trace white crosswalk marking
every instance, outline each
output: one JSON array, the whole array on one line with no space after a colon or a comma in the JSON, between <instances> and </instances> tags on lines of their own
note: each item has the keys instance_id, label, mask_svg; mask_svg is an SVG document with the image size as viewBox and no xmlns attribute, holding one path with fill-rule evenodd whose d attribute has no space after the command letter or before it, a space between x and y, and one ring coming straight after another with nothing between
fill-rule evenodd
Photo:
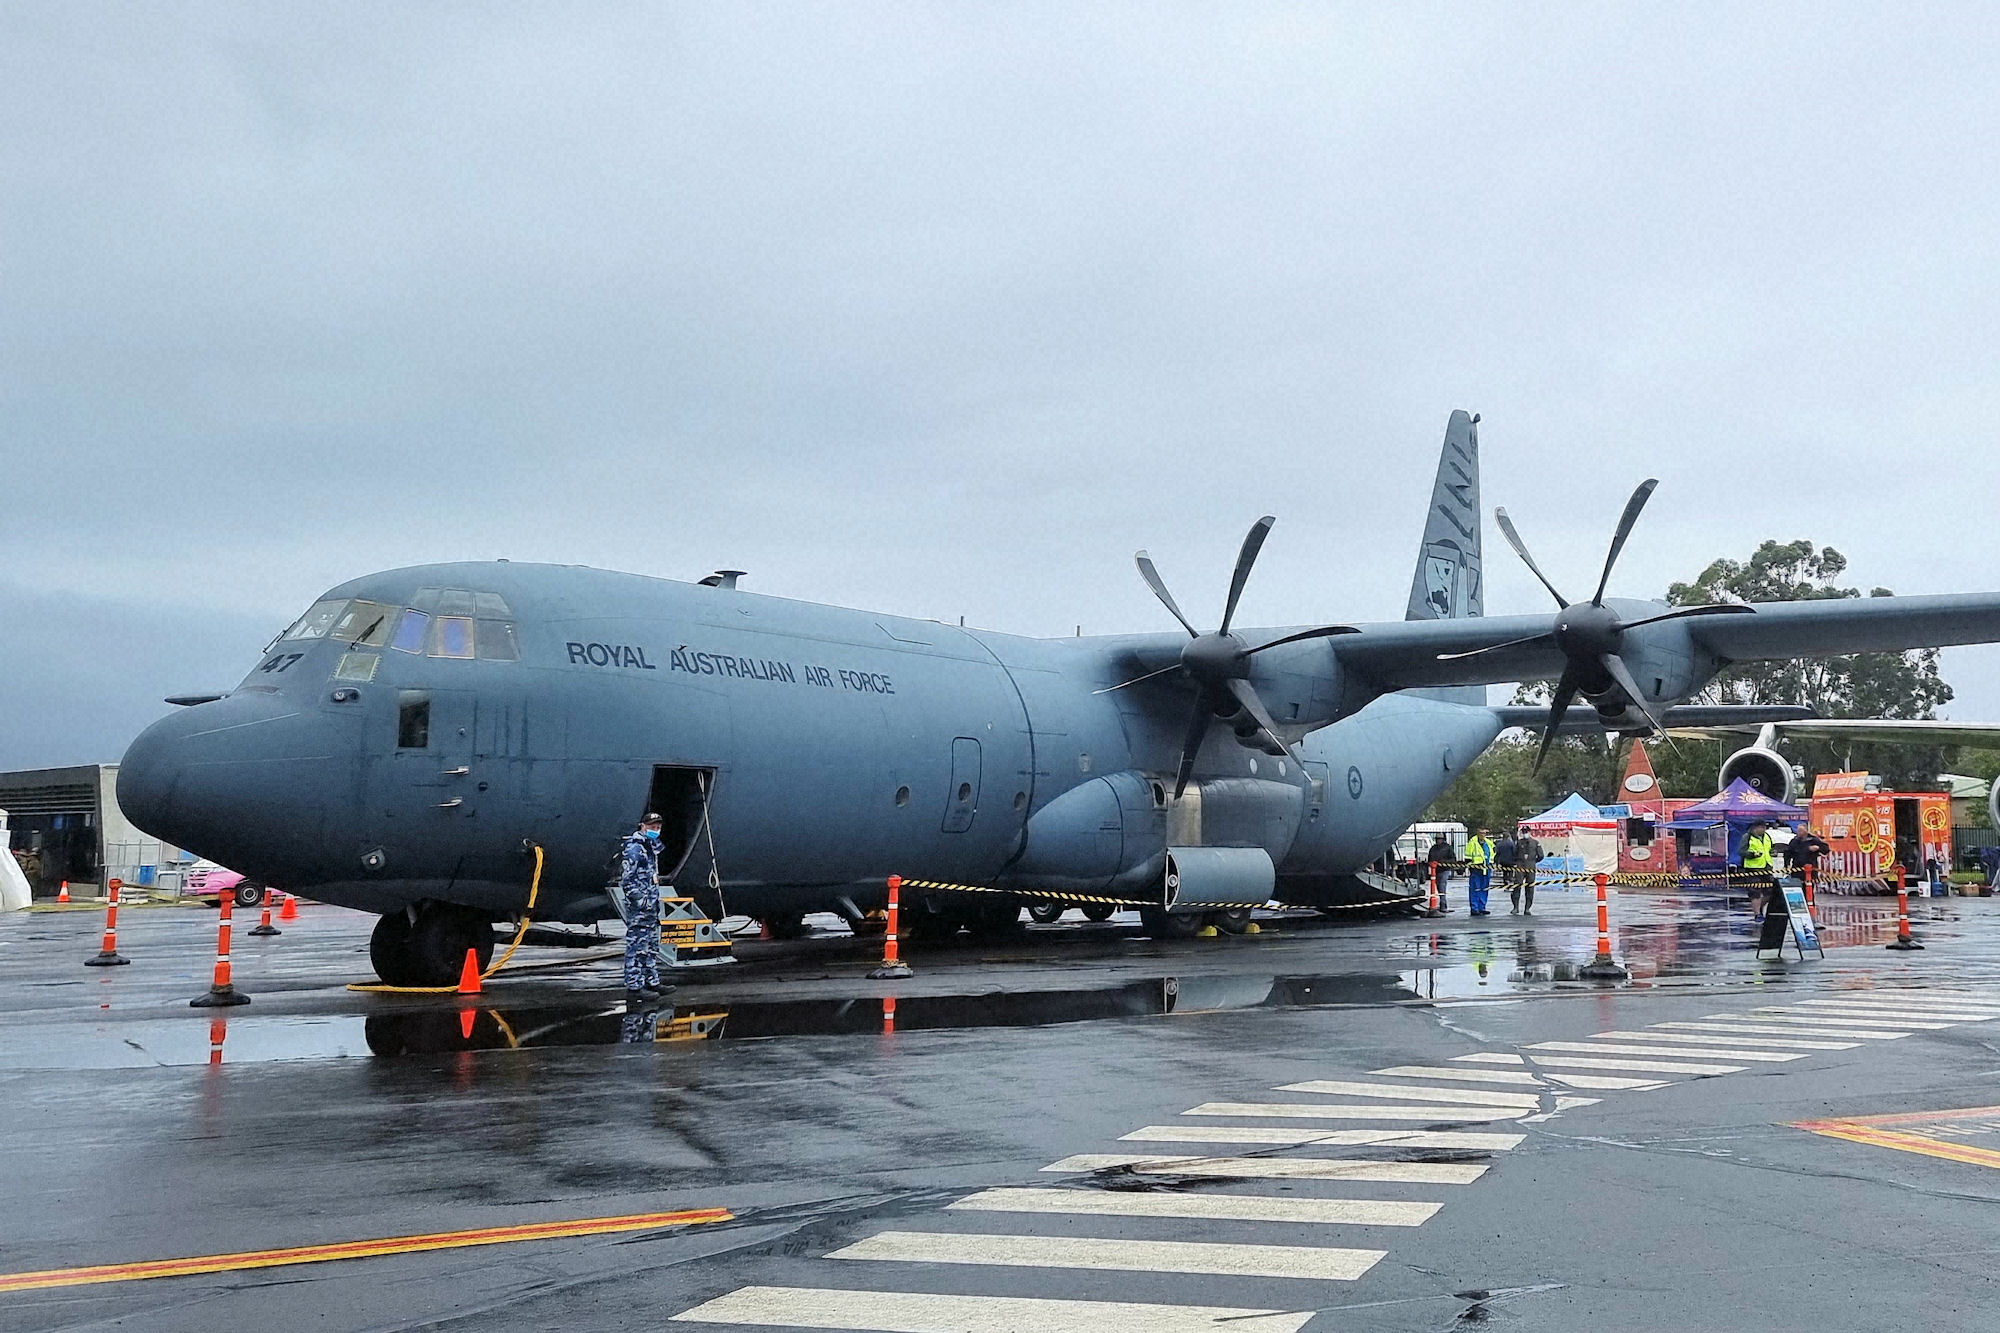
<instances>
[{"instance_id":1,"label":"white crosswalk marking","mask_svg":"<svg viewBox=\"0 0 2000 1333\"><path fill-rule=\"evenodd\" d=\"M1131 1193L1053 1188L1011 1187L981 1191L946 1206L958 1210L1294 1223L1314 1223L1410 1227L1421 1226L1443 1206L1439 1203L1423 1202L1167 1193Z\"/></svg>"},{"instance_id":2,"label":"white crosswalk marking","mask_svg":"<svg viewBox=\"0 0 2000 1333\"><path fill-rule=\"evenodd\" d=\"M1552 1082L1579 1089L1596 1090L1651 1090L1671 1085L1672 1080L1644 1079L1623 1077L1570 1074L1545 1071L1545 1076Z\"/></svg>"},{"instance_id":3,"label":"white crosswalk marking","mask_svg":"<svg viewBox=\"0 0 2000 1333\"><path fill-rule=\"evenodd\" d=\"M1808 1021L1765 1016L1761 1021L1753 1016L1714 1015L1710 1020L1663 1022L1655 1025L1662 1028L1713 1031L1781 1034L1836 1038L1851 1038L1856 1041L1898 1040L1911 1034L1902 1031L1858 1028L1824 1028L1812 1026Z\"/></svg>"},{"instance_id":4,"label":"white crosswalk marking","mask_svg":"<svg viewBox=\"0 0 2000 1333\"><path fill-rule=\"evenodd\" d=\"M1487 1121L1518 1118L1528 1112L1527 1108L1391 1105L1266 1103L1206 1103L1181 1113L1190 1116L1257 1118L1297 1118L1407 1120L1430 1122Z\"/></svg>"},{"instance_id":5,"label":"white crosswalk marking","mask_svg":"<svg viewBox=\"0 0 2000 1333\"><path fill-rule=\"evenodd\" d=\"M1807 1052L1706 1048L1679 1050L1659 1045L1640 1045L1617 1043L1556 1041L1531 1044L1527 1049L1531 1051L1550 1051L1616 1055L1631 1055L1676 1058L1682 1057L1743 1060L1768 1063L1785 1062L1806 1058Z\"/></svg>"},{"instance_id":6,"label":"white crosswalk marking","mask_svg":"<svg viewBox=\"0 0 2000 1333\"><path fill-rule=\"evenodd\" d=\"M1495 1052L1477 1052L1470 1054L1452 1057L1453 1061L1513 1065L1519 1066L1525 1063L1522 1057L1514 1054Z\"/></svg>"},{"instance_id":7,"label":"white crosswalk marking","mask_svg":"<svg viewBox=\"0 0 2000 1333\"><path fill-rule=\"evenodd\" d=\"M1398 1066L1370 1071L1375 1076L1392 1076L1530 1086L1541 1086L1543 1081L1534 1074L1512 1070L1457 1068L1434 1066Z\"/></svg>"},{"instance_id":8,"label":"white crosswalk marking","mask_svg":"<svg viewBox=\"0 0 2000 1333\"><path fill-rule=\"evenodd\" d=\"M1593 1069L1695 1075L1716 1075L1740 1072L1747 1066L1626 1059L1604 1059L1564 1055L1536 1055L1536 1065L1566 1069Z\"/></svg>"},{"instance_id":9,"label":"white crosswalk marking","mask_svg":"<svg viewBox=\"0 0 2000 1333\"><path fill-rule=\"evenodd\" d=\"M1713 1033L1725 1033L1733 1038L1740 1033L1756 1033L1776 1038L1787 1047L1797 1047L1803 1051L1850 1051L1859 1045L1861 1041L1823 1041L1817 1037L1793 1037L1797 1030L1780 1027L1755 1027L1746 1023L1655 1023L1645 1031L1657 1037L1665 1037L1661 1030L1668 1026L1681 1032L1688 1041L1714 1041ZM1882 1033L1887 1040L1902 1037L1902 1033Z\"/></svg>"},{"instance_id":10,"label":"white crosswalk marking","mask_svg":"<svg viewBox=\"0 0 2000 1333\"><path fill-rule=\"evenodd\" d=\"M1331 1080L1312 1080L1279 1086L1276 1090L1282 1092L1401 1099L1408 1101L1443 1102L1490 1107L1512 1107L1539 1108L1541 1099L1536 1094L1480 1089L1459 1089Z\"/></svg>"},{"instance_id":11,"label":"white crosswalk marking","mask_svg":"<svg viewBox=\"0 0 2000 1333\"><path fill-rule=\"evenodd\" d=\"M834 1259L1086 1269L1338 1281L1356 1281L1386 1255L1378 1249L1063 1237L1059 1239L994 1234L924 1233L888 1231L836 1250L825 1257Z\"/></svg>"},{"instance_id":12,"label":"white crosswalk marking","mask_svg":"<svg viewBox=\"0 0 2000 1333\"><path fill-rule=\"evenodd\" d=\"M1952 1022L1921 1020L1918 1015L1879 1013L1864 1013L1858 1010L1849 1010L1844 1013L1829 1010L1786 1006L1754 1010L1754 1017L1761 1021L1768 1019L1796 1019L1824 1026L1852 1028L1881 1028L1887 1026L1898 1029L1921 1030L1939 1030L1956 1025Z\"/></svg>"},{"instance_id":13,"label":"white crosswalk marking","mask_svg":"<svg viewBox=\"0 0 2000 1333\"><path fill-rule=\"evenodd\" d=\"M1728 1033L1730 1045L1816 1051L1832 1051L1854 1049L1860 1044L1853 1041L1834 1041L1791 1036L1737 1036L1735 1031L1723 1025L1661 1024L1641 1030L1600 1032L1593 1035L1593 1039L1636 1039L1693 1044L1719 1041L1716 1032ZM1659 1030L1668 1026L1683 1027L1701 1026L1713 1030L1708 1032L1671 1032Z\"/></svg>"},{"instance_id":14,"label":"white crosswalk marking","mask_svg":"<svg viewBox=\"0 0 2000 1333\"><path fill-rule=\"evenodd\" d=\"M1372 1129L1320 1130L1275 1126L1250 1127L1192 1124L1146 1126L1120 1137L1120 1141L1182 1143L1250 1144L1274 1146L1330 1145L1347 1146L1387 1145L1447 1149L1506 1151L1518 1146L1524 1134L1483 1131L1451 1131Z\"/></svg>"},{"instance_id":15,"label":"white crosswalk marking","mask_svg":"<svg viewBox=\"0 0 2000 1333\"><path fill-rule=\"evenodd\" d=\"M1797 1002L1800 1008L1857 1014L1864 1018L1877 1013L1942 1020L1973 1022L1989 1021L2000 1016L2000 1011L1959 1007L1951 1008L1886 1000L1860 999L1808 999Z\"/></svg>"},{"instance_id":16,"label":"white crosswalk marking","mask_svg":"<svg viewBox=\"0 0 2000 1333\"><path fill-rule=\"evenodd\" d=\"M1044 1172L1089 1172L1129 1166L1139 1173L1244 1178L1328 1180L1449 1185L1467 1185L1477 1181L1487 1168L1479 1164L1340 1159L1262 1158L1098 1154L1082 1154L1069 1157L1040 1169Z\"/></svg>"},{"instance_id":17,"label":"white crosswalk marking","mask_svg":"<svg viewBox=\"0 0 2000 1333\"><path fill-rule=\"evenodd\" d=\"M678 1321L901 1333L1073 1333L1084 1328L1096 1333L1194 1333L1198 1330L1234 1330L1238 1333L1295 1333L1314 1317L1314 1312L1285 1312L1248 1309L1009 1297L941 1295L760 1286L748 1286L673 1316Z\"/></svg>"},{"instance_id":18,"label":"white crosswalk marking","mask_svg":"<svg viewBox=\"0 0 2000 1333\"><path fill-rule=\"evenodd\" d=\"M1849 990L1836 992L1824 998L1841 999L1861 999L1895 1003L1901 1006L1917 1008L1928 1007L1987 1009L2000 1008L2000 997L1988 995L1970 995L1945 991L1923 990Z\"/></svg>"}]
</instances>

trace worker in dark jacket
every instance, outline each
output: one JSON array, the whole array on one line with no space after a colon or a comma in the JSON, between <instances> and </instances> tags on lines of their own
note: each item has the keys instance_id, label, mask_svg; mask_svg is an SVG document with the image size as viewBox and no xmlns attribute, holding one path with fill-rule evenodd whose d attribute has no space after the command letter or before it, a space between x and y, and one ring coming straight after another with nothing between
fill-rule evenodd
<instances>
[{"instance_id":1,"label":"worker in dark jacket","mask_svg":"<svg viewBox=\"0 0 2000 1333\"><path fill-rule=\"evenodd\" d=\"M1439 910L1448 910L1447 889L1450 876L1449 866L1457 860L1456 855L1445 833L1441 832L1435 835L1434 841L1428 850L1426 860L1436 879Z\"/></svg>"},{"instance_id":2,"label":"worker in dark jacket","mask_svg":"<svg viewBox=\"0 0 2000 1333\"><path fill-rule=\"evenodd\" d=\"M661 905L658 878L658 855L663 822L661 815L650 812L643 817L636 831L625 838L621 851L619 885L626 907L626 932L623 977L628 1006L636 1006L655 999L673 987L662 985L660 973Z\"/></svg>"}]
</instances>

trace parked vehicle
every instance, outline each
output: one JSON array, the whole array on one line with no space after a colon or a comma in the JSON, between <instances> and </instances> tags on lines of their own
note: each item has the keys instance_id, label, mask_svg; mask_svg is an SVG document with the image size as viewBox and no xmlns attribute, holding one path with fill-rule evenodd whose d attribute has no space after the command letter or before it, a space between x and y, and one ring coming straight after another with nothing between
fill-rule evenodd
<instances>
[{"instance_id":1,"label":"parked vehicle","mask_svg":"<svg viewBox=\"0 0 2000 1333\"><path fill-rule=\"evenodd\" d=\"M211 906L219 906L222 895L230 894L238 907L249 908L261 907L268 893L267 886L248 879L239 873L205 860L194 864L184 875L181 895L202 898Z\"/></svg>"}]
</instances>

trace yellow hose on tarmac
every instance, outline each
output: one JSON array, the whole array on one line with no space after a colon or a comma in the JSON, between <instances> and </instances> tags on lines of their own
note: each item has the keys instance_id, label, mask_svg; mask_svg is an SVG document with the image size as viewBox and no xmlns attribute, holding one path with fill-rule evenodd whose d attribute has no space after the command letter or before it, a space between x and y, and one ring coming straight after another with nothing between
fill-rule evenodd
<instances>
[{"instance_id":1,"label":"yellow hose on tarmac","mask_svg":"<svg viewBox=\"0 0 2000 1333\"><path fill-rule=\"evenodd\" d=\"M481 981L491 977L505 966L514 955L531 924L531 913L536 903L544 865L544 850L540 844L531 842L535 863L528 897L515 935L499 958L481 973ZM426 987L395 986L384 983L348 983L346 989L353 992L404 994L451 994L459 992L457 985Z\"/></svg>"}]
</instances>

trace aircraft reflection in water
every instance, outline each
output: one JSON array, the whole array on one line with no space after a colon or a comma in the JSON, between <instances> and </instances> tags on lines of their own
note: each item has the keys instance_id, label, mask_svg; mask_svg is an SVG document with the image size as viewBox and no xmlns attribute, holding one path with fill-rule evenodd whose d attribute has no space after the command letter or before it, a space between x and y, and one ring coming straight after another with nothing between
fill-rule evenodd
<instances>
[{"instance_id":1,"label":"aircraft reflection in water","mask_svg":"<svg viewBox=\"0 0 2000 1333\"><path fill-rule=\"evenodd\" d=\"M1799 717L1804 709L1678 709L1729 661L2000 640L2000 595L1906 597L1698 609L1604 597L1610 571L1652 485L1642 486L1620 520L1595 597L1548 615L1483 616L1476 419L1458 411L1449 422L1404 622L1285 629L1233 629L1237 604L1272 520L1251 527L1215 630L1197 630L1142 552L1139 572L1186 633L1038 640L749 594L727 573L699 585L575 567L490 563L438 565L376 574L336 587L285 632L232 693L193 697L134 741L119 772L119 802L146 832L286 889L383 915L370 946L377 972L394 984L450 984L468 947L491 950L491 924L526 908L533 842L547 851L534 917L576 923L611 917L606 857L647 807L668 816L666 865L699 897L712 874L729 908L787 927L804 911L834 910L855 921L882 901L888 874L1044 894L1107 894L1151 902L1144 923L1157 937L1245 925L1249 903L1331 904L1355 899L1359 872L1506 727L1541 721L1540 710L1485 707L1485 683L1554 679L1558 708L1587 699L1586 725L1640 734L1664 726ZM1004 892L924 898L905 907L912 934L1012 928L1021 902Z\"/></svg>"},{"instance_id":2,"label":"aircraft reflection in water","mask_svg":"<svg viewBox=\"0 0 2000 1333\"><path fill-rule=\"evenodd\" d=\"M731 1003L682 1003L651 1013L629 1014L619 1005L580 1013L575 1007L491 1007L474 1010L379 1012L366 1017L365 1034L370 1052L384 1057L540 1047L606 1045L637 1041L740 1040L801 1036L879 1034L885 1027L883 1001L874 997ZM904 1031L1036 1026L1248 1008L1380 1003L1415 998L1415 990L1394 975L1286 977L1215 976L1147 979L1118 986L1086 989L897 997L892 1003L893 1029Z\"/></svg>"}]
</instances>

